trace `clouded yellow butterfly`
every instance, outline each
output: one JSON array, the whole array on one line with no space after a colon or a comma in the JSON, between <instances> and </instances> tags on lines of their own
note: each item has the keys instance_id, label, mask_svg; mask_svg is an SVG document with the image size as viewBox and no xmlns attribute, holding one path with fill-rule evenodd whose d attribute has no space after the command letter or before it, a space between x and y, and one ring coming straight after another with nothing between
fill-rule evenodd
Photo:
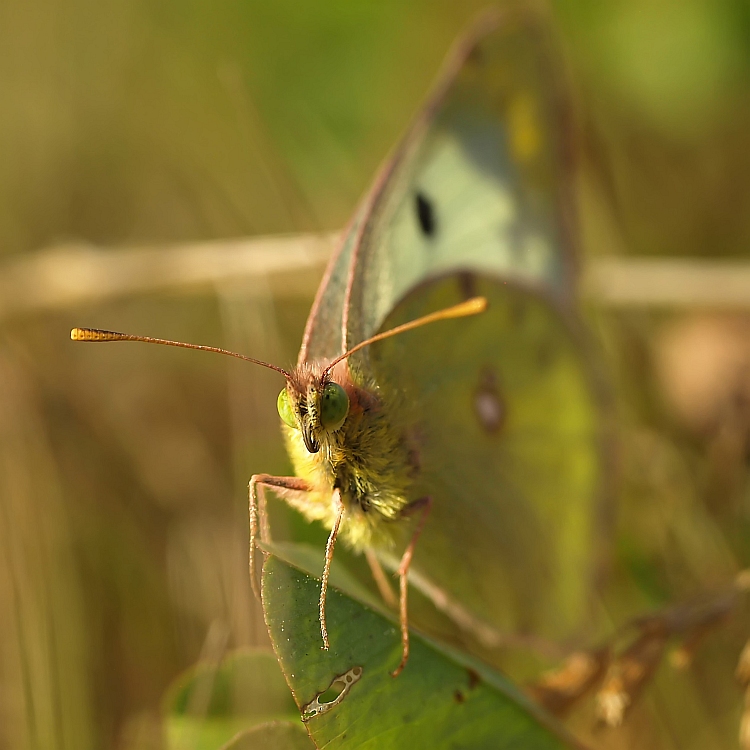
<instances>
[{"instance_id":1,"label":"clouded yellow butterfly","mask_svg":"<svg viewBox=\"0 0 750 750\"><path fill-rule=\"evenodd\" d=\"M402 670L408 658L407 573L444 611L488 643L493 639L482 623L501 629L522 628L542 631L552 621L557 632L576 623L590 588L590 571L601 498L603 456L600 400L575 309L567 135L557 82L540 26L523 14L490 13L482 17L455 47L432 95L357 211L325 275L310 315L296 368L289 372L276 368L287 380L277 402L296 477L253 476L250 486L250 536L268 538L264 489L269 488L310 519L322 521L330 530L319 615L326 647L325 592L336 537L366 553L387 596L378 559L399 570L403 657L394 674ZM76 328L72 337L87 340L155 340Z\"/></svg>"}]
</instances>

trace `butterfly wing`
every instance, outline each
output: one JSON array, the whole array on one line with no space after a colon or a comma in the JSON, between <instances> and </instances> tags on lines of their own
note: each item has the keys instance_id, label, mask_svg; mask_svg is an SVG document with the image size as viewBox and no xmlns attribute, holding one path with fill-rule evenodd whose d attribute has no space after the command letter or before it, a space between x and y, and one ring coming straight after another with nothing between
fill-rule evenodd
<instances>
[{"instance_id":1,"label":"butterfly wing","mask_svg":"<svg viewBox=\"0 0 750 750\"><path fill-rule=\"evenodd\" d=\"M528 281L544 286L559 298L569 300L574 287L568 225L571 212L565 145L568 136L553 68L541 52L545 47L540 26L528 16L485 16L449 59L443 81L372 193L370 213L353 252L357 271L352 275L345 323L347 348L376 332L394 306L412 287L431 277L462 270Z\"/></svg>"},{"instance_id":2,"label":"butterfly wing","mask_svg":"<svg viewBox=\"0 0 750 750\"><path fill-rule=\"evenodd\" d=\"M417 549L415 565L459 601L498 626L535 626L544 621L571 624L589 588L596 519L600 516L603 452L599 398L574 312L574 270L565 117L542 26L531 16L499 13L483 17L454 50L432 97L365 199L322 286L306 332L301 359L329 359L377 332L480 293L490 299L490 310L477 318L436 324L366 348L350 357L350 367L375 378L387 403L396 404L418 463L414 494L433 498L433 511Z\"/></svg>"},{"instance_id":3,"label":"butterfly wing","mask_svg":"<svg viewBox=\"0 0 750 750\"><path fill-rule=\"evenodd\" d=\"M308 323L300 359L331 358L375 333L399 299L422 280L453 270L480 271L547 284L560 297L569 298L572 292L573 265L568 236L571 211L568 181L566 118L553 65L540 52L548 47L541 24L528 15L491 12L481 17L448 57L439 81L420 115L376 180L375 186L362 203L324 280ZM341 337L334 342L333 330Z\"/></svg>"},{"instance_id":4,"label":"butterfly wing","mask_svg":"<svg viewBox=\"0 0 750 750\"><path fill-rule=\"evenodd\" d=\"M372 345L370 364L386 401L407 412L407 436L417 468L413 495L432 497L432 511L416 549L413 567L478 616L504 630L526 630L556 638L574 631L590 610L587 605L592 589L597 535L602 532L602 459L604 447L599 387L586 355L585 337L579 326L553 301L522 285L476 276L474 289L490 301L486 314L426 327ZM415 287L386 319L385 326L393 326L464 299L464 279L453 274Z\"/></svg>"}]
</instances>

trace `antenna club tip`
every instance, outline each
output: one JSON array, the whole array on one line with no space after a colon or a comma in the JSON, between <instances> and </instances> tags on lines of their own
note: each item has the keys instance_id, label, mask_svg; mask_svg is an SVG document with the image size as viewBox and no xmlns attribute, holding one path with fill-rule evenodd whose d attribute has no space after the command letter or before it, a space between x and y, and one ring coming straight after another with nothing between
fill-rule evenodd
<instances>
[{"instance_id":1,"label":"antenna club tip","mask_svg":"<svg viewBox=\"0 0 750 750\"><path fill-rule=\"evenodd\" d=\"M70 334L71 340L78 341L98 341L119 340L123 335L112 332L97 329L81 328L76 327L71 330Z\"/></svg>"},{"instance_id":2,"label":"antenna club tip","mask_svg":"<svg viewBox=\"0 0 750 750\"><path fill-rule=\"evenodd\" d=\"M451 317L461 317L479 314L485 311L489 305L488 300L483 296L471 298L459 304L447 311Z\"/></svg>"},{"instance_id":3,"label":"antenna club tip","mask_svg":"<svg viewBox=\"0 0 750 750\"><path fill-rule=\"evenodd\" d=\"M472 311L479 313L483 312L487 309L489 304L487 298L483 297L476 297L468 301L467 305L471 307Z\"/></svg>"}]
</instances>

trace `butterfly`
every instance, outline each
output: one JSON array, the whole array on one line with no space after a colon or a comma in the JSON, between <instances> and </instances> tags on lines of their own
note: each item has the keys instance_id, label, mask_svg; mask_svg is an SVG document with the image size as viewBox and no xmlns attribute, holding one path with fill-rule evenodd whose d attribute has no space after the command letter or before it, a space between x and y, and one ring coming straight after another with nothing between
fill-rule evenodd
<instances>
[{"instance_id":1,"label":"butterfly","mask_svg":"<svg viewBox=\"0 0 750 750\"><path fill-rule=\"evenodd\" d=\"M330 566L337 538L366 556L385 599L394 600L382 564L398 572L402 656L393 676L404 670L409 654L408 588L410 580L463 627L491 646L499 630L563 627L577 621L589 593L592 556L602 505L606 460L601 389L588 352L587 335L576 311L573 215L565 113L544 27L526 13L495 11L484 14L455 45L430 97L354 215L321 283L307 323L296 368L289 370L231 353L278 371L287 381L276 402L296 476L253 475L249 484L250 562L252 584L257 591L254 548L257 539L269 540L266 489L330 531L322 577L319 615L324 646L329 647L325 607ZM216 351L220 349L87 329L73 329L78 340L141 340Z\"/></svg>"},{"instance_id":2,"label":"butterfly","mask_svg":"<svg viewBox=\"0 0 750 750\"><path fill-rule=\"evenodd\" d=\"M339 533L352 548L366 551L378 581L377 560L399 549L400 600L403 654L398 673L408 658L407 580L410 564L432 598L469 627L472 610L499 627L531 627L546 619L572 622L583 607L603 489L602 395L575 309L572 213L565 115L543 28L529 15L489 12L454 46L431 97L358 209L320 287L308 321L296 369L278 398L286 443L296 471L296 478L254 477L253 489L270 486L306 517L321 521L330 529L323 588L334 543ZM488 301L487 311L463 319L447 314L480 299ZM325 638L324 594L320 614Z\"/></svg>"}]
</instances>

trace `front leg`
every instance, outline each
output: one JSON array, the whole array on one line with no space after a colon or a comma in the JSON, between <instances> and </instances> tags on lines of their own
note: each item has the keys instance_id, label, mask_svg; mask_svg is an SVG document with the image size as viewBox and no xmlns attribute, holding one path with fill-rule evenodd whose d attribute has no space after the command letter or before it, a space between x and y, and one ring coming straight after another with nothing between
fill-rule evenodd
<instances>
[{"instance_id":1,"label":"front leg","mask_svg":"<svg viewBox=\"0 0 750 750\"><path fill-rule=\"evenodd\" d=\"M257 541L259 526L261 541L266 542L270 541L270 531L267 514L265 488L281 490L279 494L283 499L290 494L307 494L313 489L308 482L297 477L281 477L264 474L256 474L251 477L249 484L249 571L252 590L260 601L261 596L255 566L255 549Z\"/></svg>"},{"instance_id":2,"label":"front leg","mask_svg":"<svg viewBox=\"0 0 750 750\"><path fill-rule=\"evenodd\" d=\"M296 477L280 477L263 474L253 475L249 483L249 569L252 589L258 599L261 598L255 567L255 550L259 527L261 541L266 542L270 541L270 531L267 516L265 489L276 490L278 495L292 506L301 505L300 496L311 492L312 488L308 482ZM319 604L319 618L324 649L328 650L330 646L326 618L326 603L328 583L335 544L345 511L339 489L333 491L332 502L336 511L335 521L331 529L325 552L325 563L322 577Z\"/></svg>"},{"instance_id":3,"label":"front leg","mask_svg":"<svg viewBox=\"0 0 750 750\"><path fill-rule=\"evenodd\" d=\"M330 532L325 551L325 561L321 584L319 603L319 619L324 650L328 650L330 646L327 629L326 610L326 602L328 585L335 544L345 512L345 507L341 499L341 494L339 489L335 489L333 495L332 500L336 513L335 520Z\"/></svg>"}]
</instances>

